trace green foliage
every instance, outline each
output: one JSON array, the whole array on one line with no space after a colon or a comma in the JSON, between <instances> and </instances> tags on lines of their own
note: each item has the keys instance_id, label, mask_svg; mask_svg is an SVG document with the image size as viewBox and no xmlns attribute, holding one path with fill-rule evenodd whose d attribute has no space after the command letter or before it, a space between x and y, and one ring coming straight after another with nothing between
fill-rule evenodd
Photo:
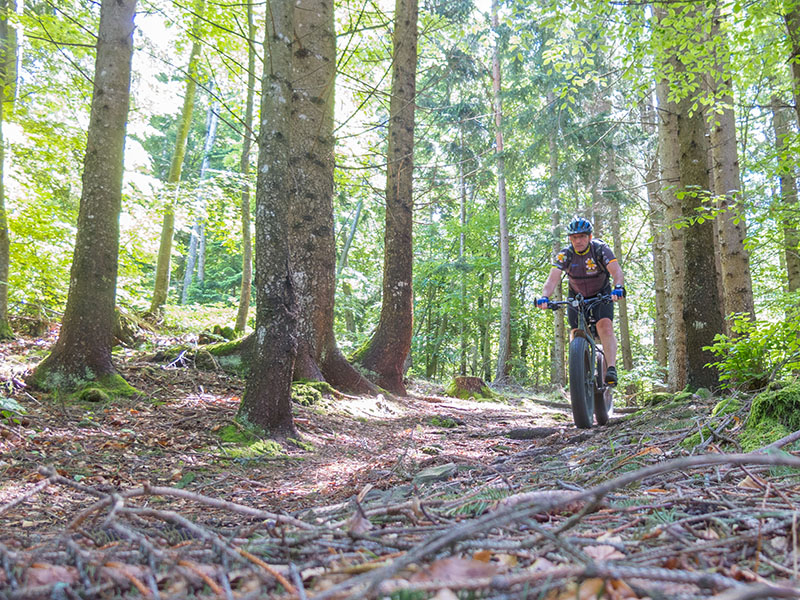
<instances>
[{"instance_id":1,"label":"green foliage","mask_svg":"<svg viewBox=\"0 0 800 600\"><path fill-rule=\"evenodd\" d=\"M26 413L25 408L14 399L0 396L0 419L11 425L20 424L20 417Z\"/></svg>"},{"instance_id":2,"label":"green foliage","mask_svg":"<svg viewBox=\"0 0 800 600\"><path fill-rule=\"evenodd\" d=\"M733 334L729 336L722 334L715 335L715 343L709 348L720 360L710 365L717 368L724 387L741 387L745 389L761 389L773 378L780 378L800 368L800 312L794 307L785 320L775 321L752 321L745 315L734 315L731 327Z\"/></svg>"}]
</instances>

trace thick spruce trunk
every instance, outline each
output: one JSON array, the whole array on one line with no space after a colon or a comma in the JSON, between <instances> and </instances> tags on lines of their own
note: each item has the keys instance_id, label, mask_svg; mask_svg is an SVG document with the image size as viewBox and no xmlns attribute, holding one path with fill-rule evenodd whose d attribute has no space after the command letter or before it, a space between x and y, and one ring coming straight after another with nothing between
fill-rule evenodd
<instances>
[{"instance_id":1,"label":"thick spruce trunk","mask_svg":"<svg viewBox=\"0 0 800 600\"><path fill-rule=\"evenodd\" d=\"M289 166L290 162L292 71L292 53L295 36L294 17L294 0L273 0L270 5L271 15L265 34L265 67L262 84L258 171L256 194L255 278L256 314L255 344L238 417L242 422L265 430L275 438L296 437L291 408L291 388L296 352L297 325L294 286L290 269L289 230L290 178Z\"/></svg>"},{"instance_id":2,"label":"thick spruce trunk","mask_svg":"<svg viewBox=\"0 0 800 600\"><path fill-rule=\"evenodd\" d=\"M74 389L89 381L103 382L116 374L111 355L115 317L115 298L118 261L119 227L126 122L128 113L134 26L135 0L102 0L93 94L83 174L83 182L68 299L58 339L51 353L36 369L32 377L35 384L46 389Z\"/></svg>"},{"instance_id":3,"label":"thick spruce trunk","mask_svg":"<svg viewBox=\"0 0 800 600\"><path fill-rule=\"evenodd\" d=\"M413 227L413 166L416 82L418 0L396 0L395 27L393 37L393 65L387 158L386 203L386 219L384 245L384 266L381 313L377 329L365 348L357 356L357 361L365 368L377 374L377 384L396 394L405 395L403 367L411 346L413 311L412 267L413 261L412 233Z\"/></svg>"}]
</instances>

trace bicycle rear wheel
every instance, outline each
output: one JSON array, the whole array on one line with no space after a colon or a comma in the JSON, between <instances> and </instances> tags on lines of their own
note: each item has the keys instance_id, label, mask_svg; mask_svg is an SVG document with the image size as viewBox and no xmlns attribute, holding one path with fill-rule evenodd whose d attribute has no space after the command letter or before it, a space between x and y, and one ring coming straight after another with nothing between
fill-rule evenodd
<instances>
[{"instance_id":1,"label":"bicycle rear wheel","mask_svg":"<svg viewBox=\"0 0 800 600\"><path fill-rule=\"evenodd\" d=\"M602 352L597 352L595 384L594 387L594 405L595 417L598 425L603 425L607 424L612 413L613 397L613 388L605 384L605 378L606 366L604 356Z\"/></svg>"},{"instance_id":2,"label":"bicycle rear wheel","mask_svg":"<svg viewBox=\"0 0 800 600\"><path fill-rule=\"evenodd\" d=\"M569 344L569 361L570 397L574 422L577 428L591 428L593 419L594 392L593 369L591 358L591 345L584 337L577 336Z\"/></svg>"}]
</instances>

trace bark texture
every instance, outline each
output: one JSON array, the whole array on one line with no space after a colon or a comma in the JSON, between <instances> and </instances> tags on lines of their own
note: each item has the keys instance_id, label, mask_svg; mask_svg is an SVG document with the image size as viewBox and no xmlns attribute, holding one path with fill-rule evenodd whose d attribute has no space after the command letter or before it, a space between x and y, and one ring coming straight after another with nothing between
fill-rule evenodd
<instances>
[{"instance_id":1,"label":"bark texture","mask_svg":"<svg viewBox=\"0 0 800 600\"><path fill-rule=\"evenodd\" d=\"M746 216L744 212L742 188L739 165L733 90L729 49L717 6L713 17L711 33L715 62L715 69L708 79L710 92L716 101L716 110L709 124L712 161L713 183L718 207L721 211L718 221L719 253L721 270L722 292L725 315L733 313L744 313L754 320L755 314L749 252L745 246L746 230Z\"/></svg>"},{"instance_id":2,"label":"bark texture","mask_svg":"<svg viewBox=\"0 0 800 600\"><path fill-rule=\"evenodd\" d=\"M298 351L294 378L301 379L324 380L340 390L356 393L374 393L378 390L355 370L338 349L333 330L336 262L333 217L334 138L333 134L334 82L336 71L336 55L333 1L298 0L295 6L295 25L296 43L293 49L293 91L291 105L292 140L291 145L291 177L290 242L295 286L298 304Z\"/></svg>"},{"instance_id":3,"label":"bark texture","mask_svg":"<svg viewBox=\"0 0 800 600\"><path fill-rule=\"evenodd\" d=\"M118 262L119 227L125 134L129 102L135 0L103 0L97 46L93 96L84 165L77 234L70 277L70 288L59 337L51 353L35 370L32 378L36 384L46 388L73 389L85 382L115 374L111 353L115 320L115 297Z\"/></svg>"},{"instance_id":4,"label":"bark texture","mask_svg":"<svg viewBox=\"0 0 800 600\"><path fill-rule=\"evenodd\" d=\"M707 220L702 223L698 221L686 227L684 255L685 272L683 316L686 330L687 364L687 383L694 388L704 387L714 389L719 383L716 368L705 366L715 360L714 355L703 347L712 346L715 335L724 331L722 312L718 302L719 293L717 287L718 276L716 263L713 221ZM678 136L680 147L680 188L684 195L682 201L682 215L686 220L696 217L709 189L709 181L704 116L700 111L690 112L691 100L685 99L681 103L678 119Z\"/></svg>"},{"instance_id":5,"label":"bark texture","mask_svg":"<svg viewBox=\"0 0 800 600\"><path fill-rule=\"evenodd\" d=\"M793 292L800 289L800 231L798 227L798 195L795 162L790 149L790 144L792 132L789 110L776 96L772 98L772 111L773 129L775 134L777 155L779 160L778 171L780 179L781 207L781 213L780 220L782 225L783 235L784 255L787 274L788 291Z\"/></svg>"},{"instance_id":6,"label":"bark texture","mask_svg":"<svg viewBox=\"0 0 800 600\"><path fill-rule=\"evenodd\" d=\"M358 356L358 361L368 370L377 373L377 384L397 394L406 395L403 379L403 367L411 346L413 309L412 269L413 259L413 157L416 85L418 0L396 0L395 27L393 38L393 63L387 157L386 218L384 246L384 266L381 313L377 328L368 345Z\"/></svg>"},{"instance_id":7,"label":"bark texture","mask_svg":"<svg viewBox=\"0 0 800 600\"><path fill-rule=\"evenodd\" d=\"M297 321L294 287L289 264L290 151L292 75L292 57L294 33L294 0L271 0L265 36L265 69L262 86L258 171L256 194L256 282L256 318L255 345L245 389L238 415L243 422L264 429L277 438L296 435L291 412L291 388L296 350Z\"/></svg>"},{"instance_id":8,"label":"bark texture","mask_svg":"<svg viewBox=\"0 0 800 600\"><path fill-rule=\"evenodd\" d=\"M175 224L174 207L181 176L189 130L191 123L197 84L198 65L201 48L201 38L199 30L205 5L204 0L195 0L195 17L193 25L194 40L191 49L187 75L183 106L178 124L178 129L167 181L168 198L165 206L156 269L156 275L153 296L149 312L154 317L160 315L166 302L170 283L171 256Z\"/></svg>"},{"instance_id":9,"label":"bark texture","mask_svg":"<svg viewBox=\"0 0 800 600\"><path fill-rule=\"evenodd\" d=\"M684 229L676 228L681 219L681 204L677 197L680 181L679 161L680 149L678 142L677 122L678 108L677 104L668 100L668 85L666 81L660 81L656 87L658 98L658 122L662 191L665 206L666 244L666 255L665 272L669 274L667 284L670 291L667 302L668 374L668 388L675 391L685 388L687 377L686 331L683 315L685 271L684 258Z\"/></svg>"}]
</instances>

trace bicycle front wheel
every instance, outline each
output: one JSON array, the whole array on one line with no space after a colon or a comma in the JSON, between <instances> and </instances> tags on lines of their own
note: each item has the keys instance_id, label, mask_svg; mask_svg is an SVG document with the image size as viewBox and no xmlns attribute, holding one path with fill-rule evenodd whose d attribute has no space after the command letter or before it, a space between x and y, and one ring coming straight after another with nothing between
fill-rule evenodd
<instances>
[{"instance_id":1,"label":"bicycle front wheel","mask_svg":"<svg viewBox=\"0 0 800 600\"><path fill-rule=\"evenodd\" d=\"M577 336L569 343L569 361L570 397L574 422L577 428L587 429L592 427L594 403L594 379L593 374L594 366L591 359L591 344L583 337Z\"/></svg>"},{"instance_id":2,"label":"bicycle front wheel","mask_svg":"<svg viewBox=\"0 0 800 600\"><path fill-rule=\"evenodd\" d=\"M606 367L604 355L601 351L597 353L594 393L594 409L596 418L598 425L606 425L608 422L613 410L613 387L606 385L605 380Z\"/></svg>"}]
</instances>

